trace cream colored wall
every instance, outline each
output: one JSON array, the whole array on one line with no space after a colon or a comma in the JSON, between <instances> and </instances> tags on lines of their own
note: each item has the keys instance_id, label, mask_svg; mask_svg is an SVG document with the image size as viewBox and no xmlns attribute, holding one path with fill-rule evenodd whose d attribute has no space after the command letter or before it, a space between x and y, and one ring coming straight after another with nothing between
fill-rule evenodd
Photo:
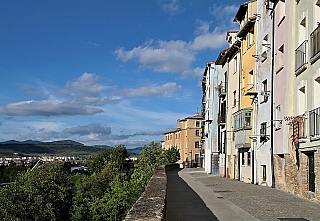
<instances>
[{"instance_id":1,"label":"cream colored wall","mask_svg":"<svg viewBox=\"0 0 320 221\"><path fill-rule=\"evenodd\" d=\"M178 125L177 123L177 130L170 132L165 133L164 136L164 140L163 145L165 149L169 149L171 147L175 147L179 149L180 155L180 160L177 162L181 164L188 158L189 162L190 161L192 156L192 161L193 160L195 159L195 154L199 154L199 158L200 156L200 152L201 148L195 148L195 142L198 141L200 146L201 136L201 124L202 116L197 116L199 117L192 118L192 117L181 120L182 125L181 129ZM199 121L199 127L196 127L196 121ZM196 136L196 130L199 130L199 136ZM191 154L192 151L192 155Z\"/></svg>"}]
</instances>

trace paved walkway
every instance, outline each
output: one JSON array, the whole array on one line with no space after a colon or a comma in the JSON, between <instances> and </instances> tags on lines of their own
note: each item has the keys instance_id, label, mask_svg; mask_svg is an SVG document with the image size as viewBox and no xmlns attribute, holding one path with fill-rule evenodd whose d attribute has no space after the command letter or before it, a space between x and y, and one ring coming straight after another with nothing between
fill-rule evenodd
<instances>
[{"instance_id":1,"label":"paved walkway","mask_svg":"<svg viewBox=\"0 0 320 221\"><path fill-rule=\"evenodd\" d=\"M320 204L312 202L273 188L249 184L215 176L205 173L203 169L192 169L186 168L186 169L170 171L168 174L168 184L166 217L168 221L208 220L231 221L253 220L270 221L274 220L291 221L320 221Z\"/></svg>"}]
</instances>

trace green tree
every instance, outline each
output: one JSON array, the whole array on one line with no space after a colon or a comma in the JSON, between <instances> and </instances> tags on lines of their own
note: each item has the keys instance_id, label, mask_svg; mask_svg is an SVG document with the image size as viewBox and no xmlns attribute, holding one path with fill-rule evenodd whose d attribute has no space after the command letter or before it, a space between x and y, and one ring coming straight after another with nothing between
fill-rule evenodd
<instances>
[{"instance_id":1,"label":"green tree","mask_svg":"<svg viewBox=\"0 0 320 221\"><path fill-rule=\"evenodd\" d=\"M25 173L21 173L13 184L4 187L0 189L0 216L5 220L69 220L70 216L69 212L72 204L72 189L69 181L70 175L65 172L62 164L48 163L37 167L33 171L29 170Z\"/></svg>"},{"instance_id":2,"label":"green tree","mask_svg":"<svg viewBox=\"0 0 320 221\"><path fill-rule=\"evenodd\" d=\"M151 142L148 146L144 146L141 152L137 162L135 163L134 172L132 175L130 182L131 193L133 198L137 199L140 197L153 174L154 174L155 169L161 165L169 164L174 163L178 161L180 156L179 152L174 146L168 150L163 150L161 144L157 142Z\"/></svg>"},{"instance_id":3,"label":"green tree","mask_svg":"<svg viewBox=\"0 0 320 221\"><path fill-rule=\"evenodd\" d=\"M75 190L74 202L72 210L72 220L121 220L128 209L130 209L133 203L127 198L130 198L129 181L132 171L133 164L128 158L129 155L124 145L119 145L119 146L101 152L91 157L87 163L89 174L89 176L82 176L80 175L74 176Z\"/></svg>"}]
</instances>

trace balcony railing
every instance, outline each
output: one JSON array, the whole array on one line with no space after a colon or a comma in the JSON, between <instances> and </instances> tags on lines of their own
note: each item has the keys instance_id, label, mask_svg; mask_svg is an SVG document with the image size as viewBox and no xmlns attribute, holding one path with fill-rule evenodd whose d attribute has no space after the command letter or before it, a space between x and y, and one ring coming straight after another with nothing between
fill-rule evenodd
<instances>
[{"instance_id":1,"label":"balcony railing","mask_svg":"<svg viewBox=\"0 0 320 221\"><path fill-rule=\"evenodd\" d=\"M225 96L227 91L226 90L226 83L225 82L221 82L219 85L219 96Z\"/></svg>"},{"instance_id":2,"label":"balcony railing","mask_svg":"<svg viewBox=\"0 0 320 221\"><path fill-rule=\"evenodd\" d=\"M311 48L310 46L311 51L310 56L311 56L310 60L312 61L316 60L319 56L318 55L320 51L320 26L318 26L310 35L310 40Z\"/></svg>"},{"instance_id":3,"label":"balcony railing","mask_svg":"<svg viewBox=\"0 0 320 221\"><path fill-rule=\"evenodd\" d=\"M298 72L307 62L306 56L307 44L308 41L306 39L295 51L295 72Z\"/></svg>"},{"instance_id":4,"label":"balcony railing","mask_svg":"<svg viewBox=\"0 0 320 221\"><path fill-rule=\"evenodd\" d=\"M320 133L320 107L319 107L315 109L314 109L309 112L309 117L310 117L309 121L310 125L310 138L319 137Z\"/></svg>"},{"instance_id":5,"label":"balcony railing","mask_svg":"<svg viewBox=\"0 0 320 221\"><path fill-rule=\"evenodd\" d=\"M218 124L225 124L226 122L226 114L224 113L222 113L218 115Z\"/></svg>"}]
</instances>

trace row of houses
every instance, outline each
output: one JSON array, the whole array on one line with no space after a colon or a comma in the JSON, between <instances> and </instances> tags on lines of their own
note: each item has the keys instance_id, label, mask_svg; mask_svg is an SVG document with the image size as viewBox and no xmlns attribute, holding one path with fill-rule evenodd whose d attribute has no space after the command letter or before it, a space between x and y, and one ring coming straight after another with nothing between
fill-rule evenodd
<instances>
[{"instance_id":1,"label":"row of houses","mask_svg":"<svg viewBox=\"0 0 320 221\"><path fill-rule=\"evenodd\" d=\"M315 201L320 202L320 62L320 0L253 0L241 4L234 18L234 22L239 23L239 31L230 31L226 33L226 40L229 44L229 48L222 50L214 62L208 62L204 72L202 84L202 109L203 121L201 145L204 150L204 167L206 172L249 183L277 188Z\"/></svg>"}]
</instances>

